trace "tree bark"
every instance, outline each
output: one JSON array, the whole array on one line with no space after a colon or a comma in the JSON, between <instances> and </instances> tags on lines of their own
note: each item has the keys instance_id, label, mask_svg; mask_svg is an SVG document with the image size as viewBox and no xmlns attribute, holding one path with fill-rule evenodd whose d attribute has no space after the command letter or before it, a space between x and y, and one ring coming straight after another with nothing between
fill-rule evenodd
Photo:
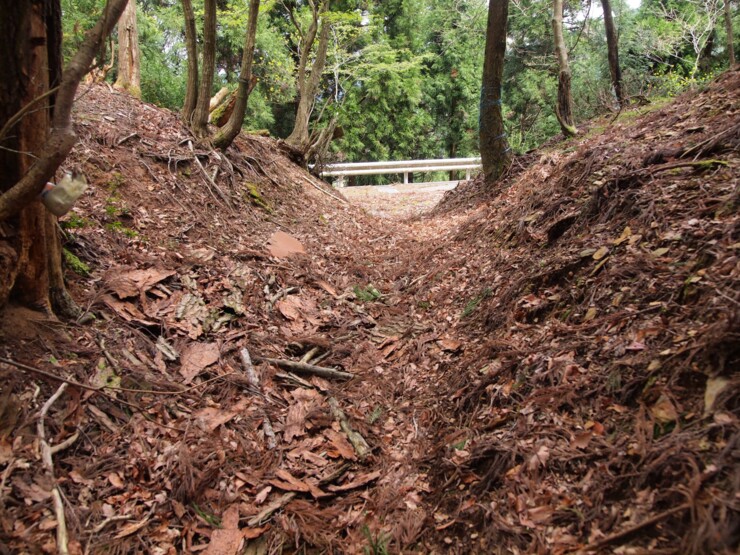
<instances>
[{"instance_id":1,"label":"tree bark","mask_svg":"<svg viewBox=\"0 0 740 555\"><path fill-rule=\"evenodd\" d=\"M608 60L613 88L617 100L620 106L624 103L624 95L622 86L621 67L620 69L618 50L618 36L613 17L610 0L601 0L604 17L604 21L607 44Z\"/></svg>"},{"instance_id":2,"label":"tree bark","mask_svg":"<svg viewBox=\"0 0 740 555\"><path fill-rule=\"evenodd\" d=\"M115 87L125 91L137 98L141 98L140 55L137 21L136 0L129 0L118 24L118 45L119 53L118 74Z\"/></svg>"},{"instance_id":3,"label":"tree bark","mask_svg":"<svg viewBox=\"0 0 740 555\"><path fill-rule=\"evenodd\" d=\"M260 0L250 0L248 22L239 80L234 109L225 126L217 132L213 140L214 147L226 150L231 144L240 131L242 126L252 85L252 69L256 39L257 24Z\"/></svg>"},{"instance_id":4,"label":"tree bark","mask_svg":"<svg viewBox=\"0 0 740 555\"><path fill-rule=\"evenodd\" d=\"M71 123L71 110L77 87L89 68L104 39L111 31L125 6L125 0L109 0L98 23L87 34L85 40L60 78L61 56L61 8L59 0L40 0L25 2L0 0L0 37L0 59L4 61L0 71L0 127L4 127L20 110L32 103L34 109L27 111L0 141L0 212L0 221L3 225L4 236L0 241L0 308L12 297L24 304L50 312L53 306L58 312L73 306L64 288L61 266L61 249L56 220L36 198L71 149L76 139ZM49 90L58 84L58 89L55 99Z\"/></svg>"},{"instance_id":5,"label":"tree bark","mask_svg":"<svg viewBox=\"0 0 740 555\"><path fill-rule=\"evenodd\" d=\"M562 22L563 18L563 0L553 0L553 11L552 24L554 36L556 57L558 62L559 69L558 78L558 91L556 109L556 115L561 127L562 132L566 136L572 136L578 133L573 121L573 104L571 90L571 73L568 61L567 50L564 39Z\"/></svg>"},{"instance_id":6,"label":"tree bark","mask_svg":"<svg viewBox=\"0 0 740 555\"><path fill-rule=\"evenodd\" d=\"M502 114L501 95L506 44L506 36L508 13L508 0L490 0L489 5L480 107L480 146L483 170L486 182L490 184L496 182L508 167L511 160L511 153L507 143Z\"/></svg>"},{"instance_id":7,"label":"tree bark","mask_svg":"<svg viewBox=\"0 0 740 555\"><path fill-rule=\"evenodd\" d=\"M732 68L736 63L734 48L734 39L731 6L731 0L724 0L724 11L727 40L727 46L729 63L729 67Z\"/></svg>"},{"instance_id":8,"label":"tree bark","mask_svg":"<svg viewBox=\"0 0 740 555\"><path fill-rule=\"evenodd\" d=\"M184 25L188 67L187 72L187 80L186 93L182 111L182 118L186 125L191 125L194 111L197 103L199 82L198 69L197 36L196 37L195 18L191 0L182 0L182 4L184 16Z\"/></svg>"},{"instance_id":9,"label":"tree bark","mask_svg":"<svg viewBox=\"0 0 740 555\"><path fill-rule=\"evenodd\" d=\"M315 101L315 97L325 65L329 39L330 24L324 17L328 9L328 0L319 5L314 7L312 21L308 30L301 40L301 54L297 74L297 88L298 102L294 127L286 142L290 144L305 154L310 146L310 137L309 124ZM318 31L319 36L316 56L308 75L308 59Z\"/></svg>"},{"instance_id":10,"label":"tree bark","mask_svg":"<svg viewBox=\"0 0 740 555\"><path fill-rule=\"evenodd\" d=\"M209 106L214 77L216 48L215 50L216 30L216 0L205 0L203 39L203 48L200 81L196 105L192 120L192 130L196 137L203 138L208 136L207 123L208 125Z\"/></svg>"}]
</instances>

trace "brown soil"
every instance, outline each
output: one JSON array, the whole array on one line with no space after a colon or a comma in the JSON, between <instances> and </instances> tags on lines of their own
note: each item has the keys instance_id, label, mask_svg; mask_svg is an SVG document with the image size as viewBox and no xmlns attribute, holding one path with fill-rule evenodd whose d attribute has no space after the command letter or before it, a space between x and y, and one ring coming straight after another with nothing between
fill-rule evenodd
<instances>
[{"instance_id":1,"label":"brown soil","mask_svg":"<svg viewBox=\"0 0 740 555\"><path fill-rule=\"evenodd\" d=\"M740 404L738 394L738 165L740 73L730 71L706 90L647 113L626 112L603 130L518 159L506 180L494 189L472 180L447 195L433 213L405 221L374 218L292 164L290 149L266 137L241 138L225 157L195 145L203 176L176 116L102 87L90 88L77 105L81 140L67 166L84 170L93 186L65 222L66 248L91 268L88 277L67 272L72 295L97 320L87 324L56 324L64 334L8 333L9 321L42 327L5 313L0 356L100 391L70 385L45 418L47 441L70 444L54 454L54 479L64 498L71 553L233 553L302 552L609 553L735 553L740 539ZM54 552L56 522L50 497L51 478L38 461L37 416L60 382L35 371L0 362L0 551ZM354 374L350 381L294 374L258 357L309 362ZM276 232L288 233L306 250L277 259L278 247L297 245ZM243 348L256 360L252 374L243 362Z\"/></svg>"}]
</instances>

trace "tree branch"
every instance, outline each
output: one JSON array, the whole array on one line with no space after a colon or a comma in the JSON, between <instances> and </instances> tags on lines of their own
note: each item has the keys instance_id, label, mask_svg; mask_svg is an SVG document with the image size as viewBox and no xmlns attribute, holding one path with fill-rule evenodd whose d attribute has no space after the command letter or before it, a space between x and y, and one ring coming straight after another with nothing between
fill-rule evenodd
<instances>
[{"instance_id":1,"label":"tree branch","mask_svg":"<svg viewBox=\"0 0 740 555\"><path fill-rule=\"evenodd\" d=\"M85 40L64 71L54 105L54 115L52 131L37 160L26 174L12 187L0 196L0 223L18 213L40 193L47 181L51 179L76 142L76 135L72 129L71 114L74 99L80 82L89 69L106 36L110 34L129 0L108 0L102 16L95 26L87 32Z\"/></svg>"}]
</instances>

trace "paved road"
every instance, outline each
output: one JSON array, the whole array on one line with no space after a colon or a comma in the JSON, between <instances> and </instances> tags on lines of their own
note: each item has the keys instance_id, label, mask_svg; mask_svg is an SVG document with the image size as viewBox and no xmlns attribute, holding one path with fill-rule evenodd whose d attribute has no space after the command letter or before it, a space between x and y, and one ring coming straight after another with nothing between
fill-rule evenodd
<instances>
[{"instance_id":1,"label":"paved road","mask_svg":"<svg viewBox=\"0 0 740 555\"><path fill-rule=\"evenodd\" d=\"M458 181L438 182L415 184L399 184L368 186L358 186L339 189L346 198L352 203L363 207L369 212L378 216L399 219L420 214L433 208L446 192L457 187Z\"/></svg>"}]
</instances>

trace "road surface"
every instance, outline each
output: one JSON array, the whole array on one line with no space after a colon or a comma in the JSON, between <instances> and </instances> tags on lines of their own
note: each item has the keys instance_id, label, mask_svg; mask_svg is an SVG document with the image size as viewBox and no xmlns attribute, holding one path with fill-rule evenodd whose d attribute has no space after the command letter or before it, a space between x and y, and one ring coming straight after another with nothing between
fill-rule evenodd
<instances>
[{"instance_id":1,"label":"road surface","mask_svg":"<svg viewBox=\"0 0 740 555\"><path fill-rule=\"evenodd\" d=\"M453 181L451 182L438 182L415 184L400 184L346 187L339 190L351 203L363 207L369 212L380 217L399 219L416 215L431 210L439 201L445 192L455 188L459 182Z\"/></svg>"}]
</instances>

